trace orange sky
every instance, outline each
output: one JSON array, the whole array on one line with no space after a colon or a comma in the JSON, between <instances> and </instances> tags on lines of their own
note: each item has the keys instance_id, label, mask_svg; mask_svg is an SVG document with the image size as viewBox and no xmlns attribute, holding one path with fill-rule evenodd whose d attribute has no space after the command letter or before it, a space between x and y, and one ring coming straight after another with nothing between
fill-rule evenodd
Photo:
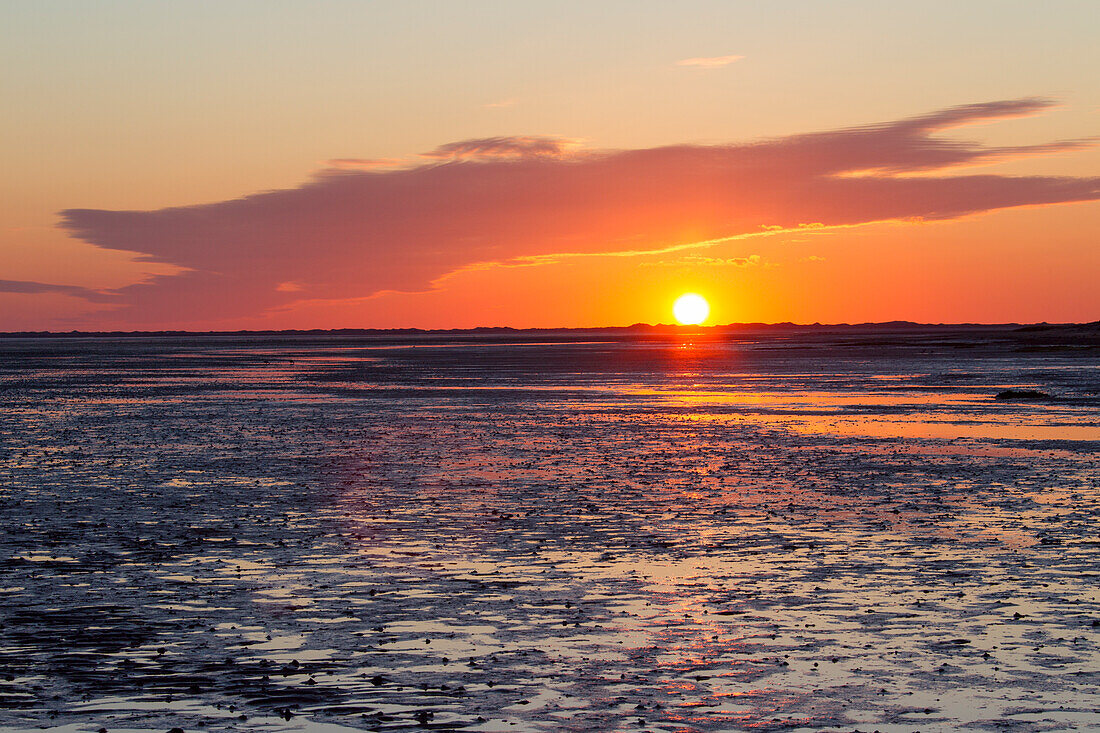
<instances>
[{"instance_id":1,"label":"orange sky","mask_svg":"<svg viewBox=\"0 0 1100 733\"><path fill-rule=\"evenodd\" d=\"M757 321L856 322L902 319L929 322L1086 321L1100 319L1100 155L1093 143L1100 119L1100 53L1088 30L1095 5L1068 1L1042 11L1027 3L996 3L997 12L934 1L917 10L866 2L839 2L827 13L806 3L691 3L673 10L610 2L599 8L567 2L549 19L532 9L473 3L460 10L415 2L389 7L334 1L315 12L306 4L229 3L224 12L119 1L94 14L79 4L17 4L4 9L6 97L18 101L0 126L7 165L0 211L0 330L540 326L590 326L671 321L671 302L684 291L700 292L712 303L710 323Z\"/></svg>"}]
</instances>

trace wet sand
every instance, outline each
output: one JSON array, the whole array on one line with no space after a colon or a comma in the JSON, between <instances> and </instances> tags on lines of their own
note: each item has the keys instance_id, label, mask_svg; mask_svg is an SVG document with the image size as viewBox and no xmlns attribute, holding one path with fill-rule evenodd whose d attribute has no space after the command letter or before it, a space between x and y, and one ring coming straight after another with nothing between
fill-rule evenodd
<instances>
[{"instance_id":1,"label":"wet sand","mask_svg":"<svg viewBox=\"0 0 1100 733\"><path fill-rule=\"evenodd\" d=\"M959 348L937 335L885 341L862 338L629 339L511 344L501 338L449 343L359 337L74 339L0 341L0 727L70 730L387 730L920 731L959 730L1038 731L1100 728L1100 355L1094 350L1039 350L985 341ZM997 401L1004 389L1041 389L1051 401Z\"/></svg>"}]
</instances>

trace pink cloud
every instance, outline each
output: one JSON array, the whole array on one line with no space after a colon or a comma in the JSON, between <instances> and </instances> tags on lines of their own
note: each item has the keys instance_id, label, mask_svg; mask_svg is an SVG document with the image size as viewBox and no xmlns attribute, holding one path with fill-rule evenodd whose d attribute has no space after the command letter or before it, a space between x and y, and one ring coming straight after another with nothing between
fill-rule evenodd
<instances>
[{"instance_id":1,"label":"pink cloud","mask_svg":"<svg viewBox=\"0 0 1100 733\"><path fill-rule=\"evenodd\" d=\"M301 300L360 298L384 291L422 291L445 274L480 263L579 254L638 252L759 233L773 227L842 226L901 219L944 219L1002 208L1100 199L1100 178L949 174L951 169L1018 156L1078 149L1088 141L1070 141L1018 147L993 147L933 135L943 130L977 122L1035 113L1051 106L1044 100L1024 99L963 106L893 122L740 144L671 146L632 150L579 150L556 138L522 137L473 140L444 145L402 168L327 169L297 188L259 193L224 202L146 211L70 209L61 213L62 225L74 236L100 247L137 253L148 260L175 264L189 271L113 291L123 305L116 318L143 323L245 317Z\"/></svg>"}]
</instances>

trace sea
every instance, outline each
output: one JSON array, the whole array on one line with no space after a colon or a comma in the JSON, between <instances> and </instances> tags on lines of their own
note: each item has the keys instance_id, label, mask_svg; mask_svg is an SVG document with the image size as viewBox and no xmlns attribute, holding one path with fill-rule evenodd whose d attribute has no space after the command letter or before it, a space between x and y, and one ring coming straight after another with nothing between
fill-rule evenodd
<instances>
[{"instance_id":1,"label":"sea","mask_svg":"<svg viewBox=\"0 0 1100 733\"><path fill-rule=\"evenodd\" d=\"M788 328L429 333L8 336L0 339L0 730L493 731L1060 731L1100 729L1100 350L1094 341L1017 328Z\"/></svg>"}]
</instances>

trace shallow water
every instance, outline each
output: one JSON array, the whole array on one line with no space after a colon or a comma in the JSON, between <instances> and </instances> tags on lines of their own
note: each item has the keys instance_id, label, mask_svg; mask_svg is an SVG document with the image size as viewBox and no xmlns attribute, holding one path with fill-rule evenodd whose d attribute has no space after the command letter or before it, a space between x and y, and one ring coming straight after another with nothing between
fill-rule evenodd
<instances>
[{"instance_id":1,"label":"shallow water","mask_svg":"<svg viewBox=\"0 0 1100 733\"><path fill-rule=\"evenodd\" d=\"M63 725L70 728L301 729L305 720L362 729L567 730L1069 730L1100 726L1100 356L1025 352L992 342L964 349L926 338L887 345L823 339L726 342L706 339L517 343L391 343L363 338L212 338L0 340L0 727ZM1056 400L1004 403L991 397L1006 387L1041 388Z\"/></svg>"}]
</instances>

